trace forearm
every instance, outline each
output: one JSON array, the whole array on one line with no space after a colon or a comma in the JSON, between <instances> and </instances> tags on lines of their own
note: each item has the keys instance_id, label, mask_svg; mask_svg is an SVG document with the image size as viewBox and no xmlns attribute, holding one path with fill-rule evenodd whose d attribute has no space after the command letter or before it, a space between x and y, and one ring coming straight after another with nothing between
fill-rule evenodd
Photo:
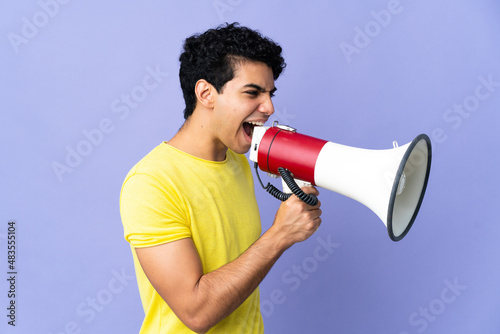
<instances>
[{"instance_id":1,"label":"forearm","mask_svg":"<svg viewBox=\"0 0 500 334\"><path fill-rule=\"evenodd\" d=\"M214 271L201 276L193 291L192 298L190 305L192 314L191 320L195 328L199 329L203 332L207 330L234 311L237 307L243 303L258 286L287 247L281 245L277 242L276 237L271 229L265 233L243 253L238 258Z\"/></svg>"}]
</instances>

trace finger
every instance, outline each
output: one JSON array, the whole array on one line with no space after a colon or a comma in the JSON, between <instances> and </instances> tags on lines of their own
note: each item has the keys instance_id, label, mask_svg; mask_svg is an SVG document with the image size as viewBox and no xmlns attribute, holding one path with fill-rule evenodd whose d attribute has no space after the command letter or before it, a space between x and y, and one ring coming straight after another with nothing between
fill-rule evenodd
<instances>
[{"instance_id":1,"label":"finger","mask_svg":"<svg viewBox=\"0 0 500 334\"><path fill-rule=\"evenodd\" d=\"M318 217L314 219L314 221L316 224L315 233L318 230L321 225L322 220L321 217Z\"/></svg>"},{"instance_id":2,"label":"finger","mask_svg":"<svg viewBox=\"0 0 500 334\"><path fill-rule=\"evenodd\" d=\"M318 200L317 204L313 206L309 206L309 210L312 211L317 210L319 209L321 205L321 201Z\"/></svg>"},{"instance_id":3,"label":"finger","mask_svg":"<svg viewBox=\"0 0 500 334\"><path fill-rule=\"evenodd\" d=\"M321 214L322 214L321 210L318 209L317 211L311 212L311 217L313 220L320 219L321 221Z\"/></svg>"},{"instance_id":4,"label":"finger","mask_svg":"<svg viewBox=\"0 0 500 334\"><path fill-rule=\"evenodd\" d=\"M305 186L301 188L304 192L308 194L312 194L316 196L320 195L319 194L319 191L313 186Z\"/></svg>"}]
</instances>

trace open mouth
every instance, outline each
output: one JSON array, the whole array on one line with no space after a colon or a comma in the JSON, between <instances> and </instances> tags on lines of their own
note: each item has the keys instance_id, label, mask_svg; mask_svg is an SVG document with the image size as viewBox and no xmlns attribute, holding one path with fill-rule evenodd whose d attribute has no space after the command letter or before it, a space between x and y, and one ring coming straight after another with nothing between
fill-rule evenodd
<instances>
[{"instance_id":1,"label":"open mouth","mask_svg":"<svg viewBox=\"0 0 500 334\"><path fill-rule=\"evenodd\" d=\"M243 124L243 128L248 137L252 138L253 132L255 126L262 126L265 124L262 122L255 122L249 121L251 122L244 122Z\"/></svg>"}]
</instances>

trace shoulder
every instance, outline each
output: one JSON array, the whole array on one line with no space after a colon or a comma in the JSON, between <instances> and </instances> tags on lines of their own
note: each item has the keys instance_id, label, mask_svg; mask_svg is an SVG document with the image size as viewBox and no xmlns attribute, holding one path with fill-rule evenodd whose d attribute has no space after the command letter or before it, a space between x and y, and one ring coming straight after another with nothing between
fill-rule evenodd
<instances>
[{"instance_id":1,"label":"shoulder","mask_svg":"<svg viewBox=\"0 0 500 334\"><path fill-rule=\"evenodd\" d=\"M172 156L172 152L170 152L168 145L162 143L154 148L131 168L127 174L123 183L123 186L130 184L133 181L140 184L157 185L168 183L170 183L170 179L168 171L174 170L176 158Z\"/></svg>"}]
</instances>

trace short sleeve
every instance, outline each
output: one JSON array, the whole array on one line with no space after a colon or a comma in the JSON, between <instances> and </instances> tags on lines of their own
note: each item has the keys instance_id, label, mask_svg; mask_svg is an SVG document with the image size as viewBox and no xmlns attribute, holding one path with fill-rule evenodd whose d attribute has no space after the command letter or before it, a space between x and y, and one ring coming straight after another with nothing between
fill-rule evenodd
<instances>
[{"instance_id":1,"label":"short sleeve","mask_svg":"<svg viewBox=\"0 0 500 334\"><path fill-rule=\"evenodd\" d=\"M183 203L181 196L174 186L167 181L161 182L149 175L145 174L133 174L127 177L122 187L120 198L120 212L124 229L124 238L134 247L148 247L162 244L185 238L191 237L191 233L188 216L189 214Z\"/></svg>"}]
</instances>

